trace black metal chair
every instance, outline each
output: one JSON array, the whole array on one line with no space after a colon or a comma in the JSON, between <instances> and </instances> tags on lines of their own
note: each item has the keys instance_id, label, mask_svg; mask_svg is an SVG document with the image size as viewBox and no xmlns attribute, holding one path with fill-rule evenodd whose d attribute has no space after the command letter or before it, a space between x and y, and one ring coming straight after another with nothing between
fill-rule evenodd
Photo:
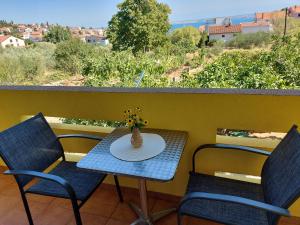
<instances>
[{"instance_id":1,"label":"black metal chair","mask_svg":"<svg viewBox=\"0 0 300 225\"><path fill-rule=\"evenodd\" d=\"M272 153L262 150L243 146L220 144L209 144L198 147L193 156L193 169L190 174L186 195L182 200L178 209L178 224L182 225L182 217L185 215L209 220L225 224L238 225L273 225L277 224L281 216L290 216L288 209L300 196L300 135L297 130L297 126L293 126ZM197 153L206 148L223 149L230 149L263 155L268 157L264 164L261 174L262 180L261 184L256 184L212 176L195 172L195 160Z\"/></svg>"},{"instance_id":2,"label":"black metal chair","mask_svg":"<svg viewBox=\"0 0 300 225\"><path fill-rule=\"evenodd\" d=\"M106 176L105 174L93 171L80 169L76 167L76 163L66 161L63 148L59 140L63 138L82 138L100 141L103 139L95 136L77 134L56 136L42 114L40 113L32 118L4 131L0 133L0 155L9 169L5 174L14 176L18 185L28 219L30 225L33 225L33 221L27 201L26 193L30 193L69 199L71 200L76 222L77 225L81 225L82 222L79 210L102 182ZM124 201L122 195L117 177L114 176L117 191L120 201ZM48 173L43 172L59 159L63 160L57 166ZM34 178L39 178L37 182L27 187Z\"/></svg>"}]
</instances>

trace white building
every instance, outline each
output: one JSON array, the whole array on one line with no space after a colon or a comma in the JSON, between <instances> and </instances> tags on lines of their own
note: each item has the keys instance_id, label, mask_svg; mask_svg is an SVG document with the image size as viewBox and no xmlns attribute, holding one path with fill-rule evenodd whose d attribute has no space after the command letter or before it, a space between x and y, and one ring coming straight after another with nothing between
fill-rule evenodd
<instances>
[{"instance_id":1,"label":"white building","mask_svg":"<svg viewBox=\"0 0 300 225\"><path fill-rule=\"evenodd\" d=\"M9 47L24 47L25 45L25 44L24 40L11 36L7 35L5 36L0 36L0 46L4 48Z\"/></svg>"},{"instance_id":2,"label":"white building","mask_svg":"<svg viewBox=\"0 0 300 225\"><path fill-rule=\"evenodd\" d=\"M85 39L86 43L95 44L97 44L105 46L109 44L108 38L107 40L105 37L93 35L88 35L90 36L86 36Z\"/></svg>"},{"instance_id":3,"label":"white building","mask_svg":"<svg viewBox=\"0 0 300 225\"><path fill-rule=\"evenodd\" d=\"M255 22L243 23L241 24L242 28L242 33L248 33L265 32L271 32L273 31L273 27L271 23L265 21L261 21L259 22Z\"/></svg>"},{"instance_id":4,"label":"white building","mask_svg":"<svg viewBox=\"0 0 300 225\"><path fill-rule=\"evenodd\" d=\"M236 36L238 34L242 32L241 26L240 24L238 25L234 25L224 26L226 25L218 26L210 26L208 27L209 37L209 41L213 41L214 40L218 41L220 40L225 42L230 40Z\"/></svg>"}]
</instances>

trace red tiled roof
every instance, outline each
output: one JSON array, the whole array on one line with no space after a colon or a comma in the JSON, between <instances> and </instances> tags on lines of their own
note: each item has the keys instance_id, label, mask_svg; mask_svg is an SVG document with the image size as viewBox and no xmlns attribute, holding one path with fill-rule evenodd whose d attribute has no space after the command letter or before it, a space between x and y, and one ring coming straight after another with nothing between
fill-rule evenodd
<instances>
[{"instance_id":1,"label":"red tiled roof","mask_svg":"<svg viewBox=\"0 0 300 225\"><path fill-rule=\"evenodd\" d=\"M275 11L273 12L264 12L256 13L256 19L259 20L268 20L272 19L281 18L285 17L285 12L283 11Z\"/></svg>"},{"instance_id":2,"label":"red tiled roof","mask_svg":"<svg viewBox=\"0 0 300 225\"><path fill-rule=\"evenodd\" d=\"M292 8L291 6L289 10L293 12L300 13L300 6L293 6Z\"/></svg>"},{"instance_id":3,"label":"red tiled roof","mask_svg":"<svg viewBox=\"0 0 300 225\"><path fill-rule=\"evenodd\" d=\"M241 31L241 26L240 24L238 25L234 25L224 26L226 25L220 26L209 26L209 34L217 34L234 33L240 33Z\"/></svg>"},{"instance_id":4,"label":"red tiled roof","mask_svg":"<svg viewBox=\"0 0 300 225\"><path fill-rule=\"evenodd\" d=\"M0 36L0 43L4 42L6 40L11 36L9 35L3 35L5 36Z\"/></svg>"},{"instance_id":5,"label":"red tiled roof","mask_svg":"<svg viewBox=\"0 0 300 225\"><path fill-rule=\"evenodd\" d=\"M244 27L250 27L265 26L269 26L270 24L269 22L263 21L259 21L257 22L253 22L241 23L241 26Z\"/></svg>"}]
</instances>

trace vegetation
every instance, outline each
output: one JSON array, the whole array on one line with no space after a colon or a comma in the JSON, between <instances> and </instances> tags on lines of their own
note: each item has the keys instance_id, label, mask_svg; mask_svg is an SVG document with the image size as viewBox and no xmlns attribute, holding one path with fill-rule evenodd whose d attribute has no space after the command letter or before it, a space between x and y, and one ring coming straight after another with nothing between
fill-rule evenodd
<instances>
[{"instance_id":1,"label":"vegetation","mask_svg":"<svg viewBox=\"0 0 300 225\"><path fill-rule=\"evenodd\" d=\"M65 41L70 40L72 36L71 35L71 31L70 33L69 29L63 27L58 25L50 27L50 28L48 32L44 37L45 41L50 42L56 44Z\"/></svg>"},{"instance_id":2,"label":"vegetation","mask_svg":"<svg viewBox=\"0 0 300 225\"><path fill-rule=\"evenodd\" d=\"M56 64L56 68L67 73L75 75L77 74L81 74L83 66L83 62L86 57L93 52L93 46L90 45L85 43L78 39L71 39L66 41L65 41L58 44L54 54L54 56Z\"/></svg>"},{"instance_id":3,"label":"vegetation","mask_svg":"<svg viewBox=\"0 0 300 225\"><path fill-rule=\"evenodd\" d=\"M184 27L186 28L177 29L173 31L170 35L170 39L172 43L172 44L181 46L181 47L186 49L189 51L195 50L195 48L199 45L201 37L199 30L194 27Z\"/></svg>"},{"instance_id":4,"label":"vegetation","mask_svg":"<svg viewBox=\"0 0 300 225\"><path fill-rule=\"evenodd\" d=\"M230 41L229 40L226 44L226 47L237 48L250 49L256 47L265 47L270 44L272 39L272 35L271 33L261 32L256 32L258 33L240 34L235 37L235 38Z\"/></svg>"},{"instance_id":5,"label":"vegetation","mask_svg":"<svg viewBox=\"0 0 300 225\"><path fill-rule=\"evenodd\" d=\"M55 49L55 45L48 43L40 43L42 44L35 45L29 48L9 48L0 50L0 83L9 85L18 84L35 84L47 80L51 80L50 72L53 71L55 64L53 56ZM46 71L49 77L45 77Z\"/></svg>"},{"instance_id":6,"label":"vegetation","mask_svg":"<svg viewBox=\"0 0 300 225\"><path fill-rule=\"evenodd\" d=\"M134 53L141 51L146 52L152 50L159 46L163 46L167 41L167 35L166 35L170 28L168 17L171 11L169 7L163 3L159 3L155 0L126 0L118 5L119 10L117 14L113 16L108 26L107 35L110 41L113 45L113 50L125 51L131 48Z\"/></svg>"},{"instance_id":7,"label":"vegetation","mask_svg":"<svg viewBox=\"0 0 300 225\"><path fill-rule=\"evenodd\" d=\"M300 33L296 36L288 36L283 39L279 37L275 38L272 45L271 50L261 50L257 51L237 50L229 52L225 52L212 63L206 66L202 71L198 73L193 81L190 81L189 85L196 87L209 88L238 88L271 89L300 88L300 60L299 56L300 50Z\"/></svg>"}]
</instances>

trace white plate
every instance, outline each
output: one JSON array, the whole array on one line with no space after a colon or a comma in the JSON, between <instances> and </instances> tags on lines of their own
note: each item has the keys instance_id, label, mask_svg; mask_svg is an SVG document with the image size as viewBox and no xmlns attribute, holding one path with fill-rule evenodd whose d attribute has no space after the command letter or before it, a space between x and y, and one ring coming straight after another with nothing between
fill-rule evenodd
<instances>
[{"instance_id":1,"label":"white plate","mask_svg":"<svg viewBox=\"0 0 300 225\"><path fill-rule=\"evenodd\" d=\"M110 147L110 151L113 156L117 158L125 161L129 161L133 162L146 160L154 157L160 154L164 150L166 146L166 142L165 141L160 135L148 133L141 133L143 140L143 145L139 148L134 148L131 144L131 138L132 134L128 134L121 137L112 143Z\"/></svg>"}]
</instances>

